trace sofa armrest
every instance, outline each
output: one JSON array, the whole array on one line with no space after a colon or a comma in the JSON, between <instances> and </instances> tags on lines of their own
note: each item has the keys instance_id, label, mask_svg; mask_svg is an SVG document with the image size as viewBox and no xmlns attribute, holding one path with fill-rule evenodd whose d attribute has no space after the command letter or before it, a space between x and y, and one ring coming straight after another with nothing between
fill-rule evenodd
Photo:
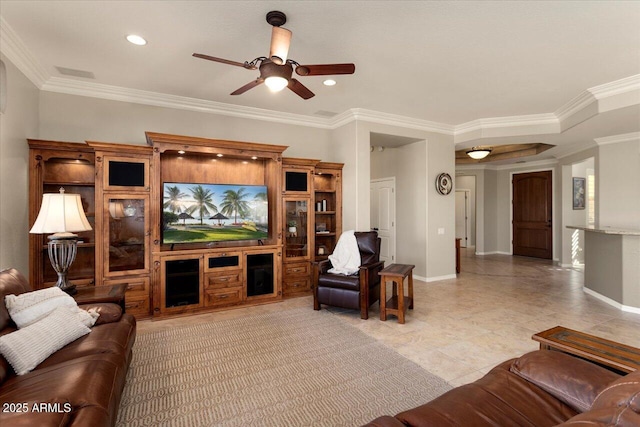
<instances>
[{"instance_id":1,"label":"sofa armrest","mask_svg":"<svg viewBox=\"0 0 640 427\"><path fill-rule=\"evenodd\" d=\"M91 304L87 304L79 305L79 308L88 311L94 308L100 315L96 321L95 325L98 325L107 323L111 323L119 321L122 316L122 309L119 305L112 303L95 303Z\"/></svg>"},{"instance_id":2,"label":"sofa armrest","mask_svg":"<svg viewBox=\"0 0 640 427\"><path fill-rule=\"evenodd\" d=\"M395 418L390 416L381 416L372 421L362 427L407 427L402 422Z\"/></svg>"},{"instance_id":3,"label":"sofa armrest","mask_svg":"<svg viewBox=\"0 0 640 427\"><path fill-rule=\"evenodd\" d=\"M559 351L549 350L538 350L524 355L514 361L510 368L510 371L537 386L580 413L589 410L596 397L601 392L620 376L614 372L595 364Z\"/></svg>"}]
</instances>

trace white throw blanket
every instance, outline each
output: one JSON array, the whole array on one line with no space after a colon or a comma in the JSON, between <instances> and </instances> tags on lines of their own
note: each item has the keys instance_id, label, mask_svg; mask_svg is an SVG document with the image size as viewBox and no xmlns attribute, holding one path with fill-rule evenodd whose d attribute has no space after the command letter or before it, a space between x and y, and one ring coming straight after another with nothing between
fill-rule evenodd
<instances>
[{"instance_id":1,"label":"white throw blanket","mask_svg":"<svg viewBox=\"0 0 640 427\"><path fill-rule=\"evenodd\" d=\"M333 253L328 257L333 267L327 271L330 273L335 274L351 275L358 272L361 261L360 253L358 247L357 241L355 237L354 230L350 230L344 232L340 237Z\"/></svg>"}]
</instances>

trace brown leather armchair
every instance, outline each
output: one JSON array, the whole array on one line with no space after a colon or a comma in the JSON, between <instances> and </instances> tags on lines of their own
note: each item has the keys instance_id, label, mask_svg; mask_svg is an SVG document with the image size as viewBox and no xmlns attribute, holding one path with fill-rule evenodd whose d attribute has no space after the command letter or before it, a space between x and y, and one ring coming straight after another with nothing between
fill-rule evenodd
<instances>
[{"instance_id":1,"label":"brown leather armchair","mask_svg":"<svg viewBox=\"0 0 640 427\"><path fill-rule=\"evenodd\" d=\"M376 231L368 232L354 232L361 257L361 263L358 273L350 276L327 273L333 267L329 259L314 264L313 284L314 310L320 310L322 304L344 308L359 309L362 319L367 319L369 307L380 298L380 278L378 274L384 267L384 261L379 261L381 240Z\"/></svg>"}]
</instances>

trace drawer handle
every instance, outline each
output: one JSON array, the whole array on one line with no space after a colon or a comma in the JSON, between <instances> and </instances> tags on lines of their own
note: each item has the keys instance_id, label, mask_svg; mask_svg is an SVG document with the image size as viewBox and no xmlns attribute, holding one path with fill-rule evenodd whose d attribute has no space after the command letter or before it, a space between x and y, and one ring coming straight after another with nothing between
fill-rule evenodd
<instances>
[{"instance_id":1,"label":"drawer handle","mask_svg":"<svg viewBox=\"0 0 640 427\"><path fill-rule=\"evenodd\" d=\"M225 299L229 297L229 295L225 295L227 294L223 295L220 295L219 298L221 299Z\"/></svg>"},{"instance_id":2,"label":"drawer handle","mask_svg":"<svg viewBox=\"0 0 640 427\"><path fill-rule=\"evenodd\" d=\"M139 306L139 303L131 303L129 304L125 304L125 307L126 309L135 308Z\"/></svg>"},{"instance_id":3,"label":"drawer handle","mask_svg":"<svg viewBox=\"0 0 640 427\"><path fill-rule=\"evenodd\" d=\"M300 283L296 283L292 286L296 287L296 288L301 286L301 284Z\"/></svg>"},{"instance_id":4,"label":"drawer handle","mask_svg":"<svg viewBox=\"0 0 640 427\"><path fill-rule=\"evenodd\" d=\"M229 278L228 277L225 277L217 279L221 282L225 282L229 280Z\"/></svg>"}]
</instances>

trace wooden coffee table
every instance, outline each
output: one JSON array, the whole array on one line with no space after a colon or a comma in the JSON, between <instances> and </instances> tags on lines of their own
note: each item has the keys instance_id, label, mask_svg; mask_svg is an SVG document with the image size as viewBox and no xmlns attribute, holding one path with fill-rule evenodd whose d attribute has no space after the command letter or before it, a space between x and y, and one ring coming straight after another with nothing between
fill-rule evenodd
<instances>
[{"instance_id":1,"label":"wooden coffee table","mask_svg":"<svg viewBox=\"0 0 640 427\"><path fill-rule=\"evenodd\" d=\"M78 304L112 303L115 303L121 306L124 314L125 310L125 294L128 284L123 283L121 284L103 286L94 286L78 287L77 292L73 297Z\"/></svg>"},{"instance_id":2,"label":"wooden coffee table","mask_svg":"<svg viewBox=\"0 0 640 427\"><path fill-rule=\"evenodd\" d=\"M560 326L555 327L532 335L533 340L540 342L540 348L557 350L581 357L587 360L627 373L640 369L640 349Z\"/></svg>"},{"instance_id":3,"label":"wooden coffee table","mask_svg":"<svg viewBox=\"0 0 640 427\"><path fill-rule=\"evenodd\" d=\"M385 322L388 314L396 315L398 319L398 323L405 324L405 314L407 309L413 309L413 282L412 271L415 267L414 265L396 264L392 264L377 273L381 276L380 287L380 319ZM386 285L387 281L392 281L392 295L390 299L386 301ZM408 278L408 296L404 296L404 292L403 285L405 278Z\"/></svg>"}]
</instances>

